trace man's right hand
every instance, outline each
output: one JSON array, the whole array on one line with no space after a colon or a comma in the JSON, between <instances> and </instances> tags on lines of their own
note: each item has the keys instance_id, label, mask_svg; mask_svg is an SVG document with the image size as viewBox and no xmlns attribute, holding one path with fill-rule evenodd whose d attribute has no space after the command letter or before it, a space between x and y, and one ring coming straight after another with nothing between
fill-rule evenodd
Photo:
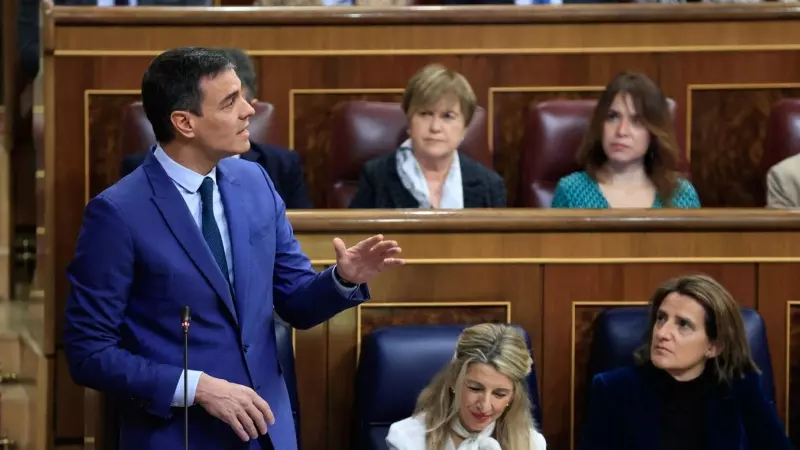
<instances>
[{"instance_id":1,"label":"man's right hand","mask_svg":"<svg viewBox=\"0 0 800 450\"><path fill-rule=\"evenodd\" d=\"M274 416L268 404L251 388L215 378L203 373L199 379L195 394L195 401L205 409L208 413L230 425L239 437L244 441L257 438L267 433L267 421L270 425L274 424Z\"/></svg>"}]
</instances>

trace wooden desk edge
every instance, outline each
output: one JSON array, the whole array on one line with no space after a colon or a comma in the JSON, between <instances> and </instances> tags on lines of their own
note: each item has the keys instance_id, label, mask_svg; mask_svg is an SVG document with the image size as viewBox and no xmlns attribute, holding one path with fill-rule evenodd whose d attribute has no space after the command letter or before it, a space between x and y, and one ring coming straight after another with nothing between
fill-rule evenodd
<instances>
[{"instance_id":1,"label":"wooden desk edge","mask_svg":"<svg viewBox=\"0 0 800 450\"><path fill-rule=\"evenodd\" d=\"M485 232L502 231L506 232L583 231L612 232L677 231L786 231L800 230L800 212L756 209L635 210L631 211L611 210L581 210L521 209L440 211L422 210L317 210L291 211L287 213L295 232L307 233L400 231L417 232Z\"/></svg>"},{"instance_id":2,"label":"wooden desk edge","mask_svg":"<svg viewBox=\"0 0 800 450\"><path fill-rule=\"evenodd\" d=\"M540 6L528 8L509 5L376 7L147 7L125 8L77 7L55 7L47 17L57 25L202 25L206 24L249 25L273 24L290 25L310 25L333 24L341 25L408 24L503 24L562 23L693 22L773 20L797 20L800 16L800 8L790 3L770 3L753 4L730 3L726 4L709 3L691 4L627 4L599 5L595 4Z\"/></svg>"}]
</instances>

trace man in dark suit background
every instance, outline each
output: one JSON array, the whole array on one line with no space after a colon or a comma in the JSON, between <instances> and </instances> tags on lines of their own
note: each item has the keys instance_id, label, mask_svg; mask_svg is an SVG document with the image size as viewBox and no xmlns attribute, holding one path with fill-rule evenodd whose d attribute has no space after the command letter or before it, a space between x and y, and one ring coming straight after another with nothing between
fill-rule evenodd
<instances>
[{"instance_id":1,"label":"man in dark suit background","mask_svg":"<svg viewBox=\"0 0 800 450\"><path fill-rule=\"evenodd\" d=\"M251 149L240 158L258 163L265 169L276 189L286 205L287 209L313 209L305 183L301 160L297 153L281 147L250 141ZM246 99L253 105L257 100L257 76L251 59L246 53L238 49L222 49L228 58L236 67L236 72L242 84L242 88ZM149 150L144 150L124 158L121 167L121 177L126 176L143 163Z\"/></svg>"}]
</instances>

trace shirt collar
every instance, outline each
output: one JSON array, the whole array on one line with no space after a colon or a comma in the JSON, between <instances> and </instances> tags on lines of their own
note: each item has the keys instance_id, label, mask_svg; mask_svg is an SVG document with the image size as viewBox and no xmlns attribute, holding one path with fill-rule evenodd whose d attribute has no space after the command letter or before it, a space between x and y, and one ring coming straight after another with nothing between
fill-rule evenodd
<instances>
[{"instance_id":1,"label":"shirt collar","mask_svg":"<svg viewBox=\"0 0 800 450\"><path fill-rule=\"evenodd\" d=\"M196 193L206 177L210 177L216 185L217 180L216 176L217 170L215 166L208 175L202 175L181 165L168 156L160 145L157 145L155 150L154 155L170 178L183 189L191 193Z\"/></svg>"}]
</instances>

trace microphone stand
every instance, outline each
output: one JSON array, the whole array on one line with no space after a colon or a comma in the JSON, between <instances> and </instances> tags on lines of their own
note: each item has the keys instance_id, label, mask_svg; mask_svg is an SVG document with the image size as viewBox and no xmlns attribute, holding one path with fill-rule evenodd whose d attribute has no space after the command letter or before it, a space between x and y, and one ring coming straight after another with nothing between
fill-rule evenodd
<instances>
[{"instance_id":1,"label":"microphone stand","mask_svg":"<svg viewBox=\"0 0 800 450\"><path fill-rule=\"evenodd\" d=\"M188 437L189 433L188 406L188 332L191 319L189 306L183 306L181 326L184 338L184 344L183 371L184 369L183 384L184 412L184 450L189 450Z\"/></svg>"}]
</instances>

